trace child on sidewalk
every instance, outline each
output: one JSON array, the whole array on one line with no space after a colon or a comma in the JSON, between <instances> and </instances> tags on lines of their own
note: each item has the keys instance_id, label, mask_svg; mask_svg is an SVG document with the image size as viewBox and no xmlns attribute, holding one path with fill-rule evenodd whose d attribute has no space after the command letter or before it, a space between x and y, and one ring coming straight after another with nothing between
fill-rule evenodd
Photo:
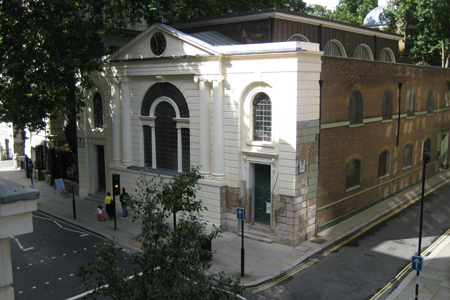
<instances>
[{"instance_id":1,"label":"child on sidewalk","mask_svg":"<svg viewBox=\"0 0 450 300\"><path fill-rule=\"evenodd\" d=\"M106 219L103 213L102 214L103 206L101 205L99 205L97 209L96 215L97 214L98 221L106 221Z\"/></svg>"}]
</instances>

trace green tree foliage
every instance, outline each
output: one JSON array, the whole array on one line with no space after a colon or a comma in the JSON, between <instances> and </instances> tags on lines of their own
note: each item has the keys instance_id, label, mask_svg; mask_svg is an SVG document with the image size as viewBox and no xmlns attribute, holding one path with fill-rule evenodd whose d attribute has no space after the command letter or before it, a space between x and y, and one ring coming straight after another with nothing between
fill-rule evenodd
<instances>
[{"instance_id":1,"label":"green tree foliage","mask_svg":"<svg viewBox=\"0 0 450 300\"><path fill-rule=\"evenodd\" d=\"M384 17L388 23L390 31L398 28L404 33L405 37L406 51L412 54L414 59L419 60L423 60L432 65L440 65L443 67L449 67L450 19L450 2L446 0L395 0L390 2L387 10L385 10Z\"/></svg>"},{"instance_id":2,"label":"green tree foliage","mask_svg":"<svg viewBox=\"0 0 450 300\"><path fill-rule=\"evenodd\" d=\"M370 11L376 7L378 3L377 0L340 0L340 2L336 8L331 14L330 19L356 25L363 25L365 17Z\"/></svg>"},{"instance_id":3,"label":"green tree foliage","mask_svg":"<svg viewBox=\"0 0 450 300\"><path fill-rule=\"evenodd\" d=\"M211 274L207 272L211 264L200 258L210 255L209 251L202 249L201 244L208 240L216 238L219 234L219 228L213 227L211 233L207 234L199 213L204 209L200 201L196 199L196 193L199 188L197 182L201 177L196 168L191 171L181 174L169 182L163 182L159 177L150 179L142 176L138 182L137 196L129 198L127 204L130 211L134 213L133 220L141 219L142 232L135 238L142 244L141 252L125 252L116 246L114 241L110 241L104 244L96 254L96 261L80 266L78 274L84 285L89 289L95 289L94 293L89 296L95 299L100 295L116 299L236 299L235 294L242 294L244 289L240 284L240 279L235 280L222 274ZM134 271L130 280L124 270L118 267L117 262L124 257ZM172 212L175 206L179 206L181 216L175 230L168 221L172 216ZM109 287L96 289L105 285Z\"/></svg>"},{"instance_id":4,"label":"green tree foliage","mask_svg":"<svg viewBox=\"0 0 450 300\"><path fill-rule=\"evenodd\" d=\"M9 0L0 2L0 75L0 121L13 122L18 130L26 126L32 130L44 128L48 119L62 114L66 116L65 128L66 138L72 150L76 152L76 119L85 104L82 91L90 85L89 74L100 68L102 56L109 52L103 48L102 39L113 33L121 32L128 24L133 24L143 19L150 25L156 22L176 23L195 18L244 11L273 7L287 8L285 2L280 0L264 0L252 1L176 0L172 1L156 0ZM304 1L296 0L299 5Z\"/></svg>"},{"instance_id":5,"label":"green tree foliage","mask_svg":"<svg viewBox=\"0 0 450 300\"><path fill-rule=\"evenodd\" d=\"M331 18L333 11L332 9L329 9L325 6L324 6L317 4L313 4L311 5L307 5L305 11L306 13L310 15L324 18L331 19Z\"/></svg>"}]
</instances>

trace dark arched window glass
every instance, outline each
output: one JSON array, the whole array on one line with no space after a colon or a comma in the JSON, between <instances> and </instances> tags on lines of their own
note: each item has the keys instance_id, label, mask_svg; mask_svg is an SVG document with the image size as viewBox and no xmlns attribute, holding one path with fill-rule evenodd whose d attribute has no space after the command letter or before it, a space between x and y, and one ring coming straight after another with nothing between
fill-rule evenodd
<instances>
[{"instance_id":1,"label":"dark arched window glass","mask_svg":"<svg viewBox=\"0 0 450 300\"><path fill-rule=\"evenodd\" d=\"M386 90L383 95L382 102L382 120L392 120L392 115L393 99L393 95L391 90Z\"/></svg>"},{"instance_id":2,"label":"dark arched window glass","mask_svg":"<svg viewBox=\"0 0 450 300\"><path fill-rule=\"evenodd\" d=\"M389 174L390 156L390 151L386 150L382 152L379 157L378 172L378 177L381 177Z\"/></svg>"},{"instance_id":3,"label":"dark arched window glass","mask_svg":"<svg viewBox=\"0 0 450 300\"><path fill-rule=\"evenodd\" d=\"M346 170L346 189L353 188L351 187L359 186L360 182L360 160L356 159L353 159L347 163Z\"/></svg>"},{"instance_id":4,"label":"dark arched window glass","mask_svg":"<svg viewBox=\"0 0 450 300\"><path fill-rule=\"evenodd\" d=\"M253 101L253 141L271 141L272 123L272 118L271 99L264 93L258 93Z\"/></svg>"},{"instance_id":5,"label":"dark arched window glass","mask_svg":"<svg viewBox=\"0 0 450 300\"><path fill-rule=\"evenodd\" d=\"M427 114L433 114L434 112L434 93L433 89L431 89L428 91L427 100Z\"/></svg>"},{"instance_id":6,"label":"dark arched window glass","mask_svg":"<svg viewBox=\"0 0 450 300\"><path fill-rule=\"evenodd\" d=\"M407 99L407 117L410 117L415 116L415 98L416 98L414 89L410 89L408 92Z\"/></svg>"},{"instance_id":7,"label":"dark arched window glass","mask_svg":"<svg viewBox=\"0 0 450 300\"><path fill-rule=\"evenodd\" d=\"M94 128L103 128L103 107L102 98L99 92L95 93L93 100L93 110L94 124Z\"/></svg>"},{"instance_id":8,"label":"dark arched window glass","mask_svg":"<svg viewBox=\"0 0 450 300\"><path fill-rule=\"evenodd\" d=\"M413 145L411 144L409 144L404 147L403 160L403 168L406 168L412 165L412 153Z\"/></svg>"},{"instance_id":9,"label":"dark arched window glass","mask_svg":"<svg viewBox=\"0 0 450 300\"><path fill-rule=\"evenodd\" d=\"M177 135L176 122L174 119L176 115L174 108L167 102L162 102L157 105L155 112L155 126L156 148L156 153L157 167L161 169L177 170Z\"/></svg>"},{"instance_id":10,"label":"dark arched window glass","mask_svg":"<svg viewBox=\"0 0 450 300\"><path fill-rule=\"evenodd\" d=\"M363 100L362 93L357 89L355 89L352 93L350 98L349 107L349 117L350 125L361 124L363 123Z\"/></svg>"}]
</instances>

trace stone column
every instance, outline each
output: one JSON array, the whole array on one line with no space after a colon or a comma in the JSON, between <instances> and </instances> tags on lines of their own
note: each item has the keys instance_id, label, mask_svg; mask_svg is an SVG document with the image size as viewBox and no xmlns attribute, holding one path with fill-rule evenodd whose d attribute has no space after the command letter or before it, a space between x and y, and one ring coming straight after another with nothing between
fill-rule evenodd
<instances>
[{"instance_id":1,"label":"stone column","mask_svg":"<svg viewBox=\"0 0 450 300\"><path fill-rule=\"evenodd\" d=\"M122 132L122 139L121 143L122 149L122 163L127 166L132 165L131 140L131 135L130 112L130 101L129 84L128 80L125 79L121 81L121 97L122 99L121 104L122 112L121 110Z\"/></svg>"},{"instance_id":2,"label":"stone column","mask_svg":"<svg viewBox=\"0 0 450 300\"><path fill-rule=\"evenodd\" d=\"M197 76L193 78L195 82L199 82L199 131L200 145L199 149L200 155L200 169L199 171L202 176L209 177L211 176L211 166L210 131L210 85L206 78L201 76Z\"/></svg>"},{"instance_id":3,"label":"stone column","mask_svg":"<svg viewBox=\"0 0 450 300\"><path fill-rule=\"evenodd\" d=\"M213 79L213 160L212 179L224 179L225 175L224 170L224 150L223 111L224 110L223 103L223 85L222 76L218 76Z\"/></svg>"},{"instance_id":4,"label":"stone column","mask_svg":"<svg viewBox=\"0 0 450 300\"><path fill-rule=\"evenodd\" d=\"M122 158L121 147L122 143L121 134L121 129L120 106L120 82L113 82L111 86L112 118L112 131L113 153L113 164L120 164Z\"/></svg>"},{"instance_id":5,"label":"stone column","mask_svg":"<svg viewBox=\"0 0 450 300\"><path fill-rule=\"evenodd\" d=\"M182 173L183 172L182 167L182 132L181 127L177 127L177 159L178 169L178 173Z\"/></svg>"}]
</instances>

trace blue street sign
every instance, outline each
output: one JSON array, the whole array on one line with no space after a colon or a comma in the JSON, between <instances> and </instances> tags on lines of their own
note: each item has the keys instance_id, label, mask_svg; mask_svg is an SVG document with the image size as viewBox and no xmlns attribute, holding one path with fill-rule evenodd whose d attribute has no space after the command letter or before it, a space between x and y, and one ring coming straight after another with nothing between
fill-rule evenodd
<instances>
[{"instance_id":1,"label":"blue street sign","mask_svg":"<svg viewBox=\"0 0 450 300\"><path fill-rule=\"evenodd\" d=\"M74 172L72 168L70 167L69 166L66 170L66 174L68 178L73 178Z\"/></svg>"},{"instance_id":2,"label":"blue street sign","mask_svg":"<svg viewBox=\"0 0 450 300\"><path fill-rule=\"evenodd\" d=\"M423 263L423 258L420 256L412 256L412 269L418 271L422 271Z\"/></svg>"},{"instance_id":3,"label":"blue street sign","mask_svg":"<svg viewBox=\"0 0 450 300\"><path fill-rule=\"evenodd\" d=\"M242 220L244 219L244 208L239 208L238 206L237 211L237 219Z\"/></svg>"}]
</instances>

